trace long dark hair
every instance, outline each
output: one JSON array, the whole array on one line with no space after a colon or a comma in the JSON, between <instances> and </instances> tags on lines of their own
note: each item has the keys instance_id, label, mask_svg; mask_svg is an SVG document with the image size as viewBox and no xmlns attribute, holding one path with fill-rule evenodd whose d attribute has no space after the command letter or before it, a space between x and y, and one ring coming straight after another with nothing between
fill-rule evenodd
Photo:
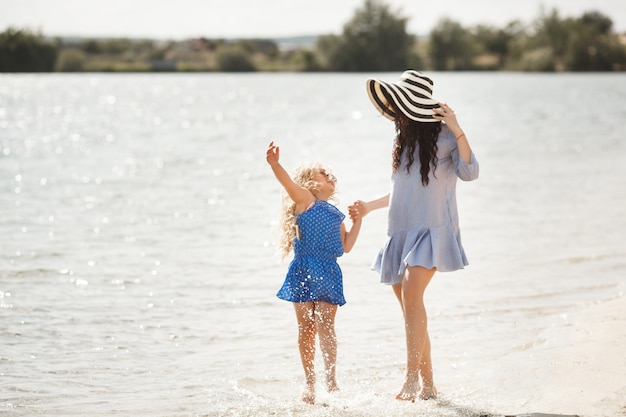
<instances>
[{"instance_id":1,"label":"long dark hair","mask_svg":"<svg viewBox=\"0 0 626 417\"><path fill-rule=\"evenodd\" d=\"M434 173L437 167L438 160L437 155L437 140L441 130L441 122L418 122L408 118L397 107L391 98L385 94L389 105L395 115L396 140L393 152L393 171L397 172L400 167L402 153L406 151L408 160L407 173L413 164L416 147L419 147L419 156L421 180L424 186L428 185L431 165Z\"/></svg>"}]
</instances>

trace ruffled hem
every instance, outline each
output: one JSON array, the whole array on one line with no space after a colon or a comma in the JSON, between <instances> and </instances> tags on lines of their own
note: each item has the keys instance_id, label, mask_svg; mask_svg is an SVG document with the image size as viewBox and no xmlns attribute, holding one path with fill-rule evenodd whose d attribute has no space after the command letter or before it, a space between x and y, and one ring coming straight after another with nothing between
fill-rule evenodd
<instances>
[{"instance_id":1,"label":"ruffled hem","mask_svg":"<svg viewBox=\"0 0 626 417\"><path fill-rule=\"evenodd\" d=\"M322 301L341 306L346 303L343 291L343 282L341 269L335 260L328 260L311 257L298 257L293 260L289 267L287 275L280 289L277 294L277 298L292 302L301 302Z\"/></svg>"},{"instance_id":2,"label":"ruffled hem","mask_svg":"<svg viewBox=\"0 0 626 417\"><path fill-rule=\"evenodd\" d=\"M405 272L407 266L421 266L428 269L436 268L441 272L449 272L464 268L468 263L462 244L459 229L451 225L444 225L437 227L415 229L394 234L387 241L379 253L371 269L380 273L381 282L388 284L399 284Z\"/></svg>"}]
</instances>

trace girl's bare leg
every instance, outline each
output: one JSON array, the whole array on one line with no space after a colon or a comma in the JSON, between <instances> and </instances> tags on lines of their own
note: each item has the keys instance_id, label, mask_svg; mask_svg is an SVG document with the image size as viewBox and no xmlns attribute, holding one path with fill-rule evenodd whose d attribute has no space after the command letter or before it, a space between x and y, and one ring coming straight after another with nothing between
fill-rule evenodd
<instances>
[{"instance_id":1,"label":"girl's bare leg","mask_svg":"<svg viewBox=\"0 0 626 417\"><path fill-rule=\"evenodd\" d=\"M420 391L419 377L421 372L424 387L420 395L422 399L434 398L436 394L433 381L431 356L430 351L430 342L427 327L427 316L423 299L426 288L435 273L435 269L430 270L417 266L413 267L408 266L402 284L392 286L400 302L404 314L407 351L407 373L404 386L396 398L402 400L415 401Z\"/></svg>"},{"instance_id":2,"label":"girl's bare leg","mask_svg":"<svg viewBox=\"0 0 626 417\"><path fill-rule=\"evenodd\" d=\"M330 304L325 302L315 302L315 317L317 329L319 336L321 350L324 358L327 388L328 392L333 392L339 390L336 380L336 370L337 342L335 330L335 317L337 309L337 305Z\"/></svg>"},{"instance_id":3,"label":"girl's bare leg","mask_svg":"<svg viewBox=\"0 0 626 417\"><path fill-rule=\"evenodd\" d=\"M299 329L298 338L298 342L301 359L305 375L306 384L302 396L302 401L309 404L314 404L315 400L315 388L316 378L314 368L315 345L316 329L314 315L314 306L313 302L308 302L304 303L294 303L295 310Z\"/></svg>"}]
</instances>

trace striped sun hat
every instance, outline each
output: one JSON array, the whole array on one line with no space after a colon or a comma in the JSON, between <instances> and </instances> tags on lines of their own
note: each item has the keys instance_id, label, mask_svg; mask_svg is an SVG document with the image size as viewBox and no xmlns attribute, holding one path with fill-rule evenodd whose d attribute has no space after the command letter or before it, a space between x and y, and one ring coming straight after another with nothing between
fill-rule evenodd
<instances>
[{"instance_id":1,"label":"striped sun hat","mask_svg":"<svg viewBox=\"0 0 626 417\"><path fill-rule=\"evenodd\" d=\"M407 70L402 75L397 83L391 83L376 79L370 78L366 81L367 92L370 99L376 108L382 115L393 121L395 117L394 111L389 107L387 97L390 97L398 108L410 119L420 122L439 122L433 118L434 113L432 109L440 107L437 100L432 99L433 81L420 72L413 70Z\"/></svg>"}]
</instances>

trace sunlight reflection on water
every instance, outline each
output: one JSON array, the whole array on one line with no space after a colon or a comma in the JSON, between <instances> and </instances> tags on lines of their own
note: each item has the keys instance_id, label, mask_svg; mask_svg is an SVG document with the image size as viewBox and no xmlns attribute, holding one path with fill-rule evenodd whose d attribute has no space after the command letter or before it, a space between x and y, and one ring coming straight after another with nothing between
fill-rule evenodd
<instances>
[{"instance_id":1,"label":"sunlight reflection on water","mask_svg":"<svg viewBox=\"0 0 626 417\"><path fill-rule=\"evenodd\" d=\"M296 326L291 307L274 297L287 267L276 256L280 190L265 163L264 152L270 139L281 143L283 164L291 171L302 161L320 160L332 167L339 179L340 210L357 198L375 198L388 190L391 125L372 110L364 91L364 74L0 75L0 188L0 297L3 391L0 395L0 409L18 415L333 415L474 415L527 409L530 379L522 364L535 362L547 329L568 319L567 311L623 293L626 247L616 230L624 230L623 143L615 122L626 119L622 105L590 108L571 99L585 94L590 101L626 99L623 75L467 74L436 74L436 91L457 109L482 167L479 181L458 186L463 241L471 264L466 270L438 275L429 289L428 303L435 369L443 399L435 403L405 404L392 400L402 380L404 344L399 308L389 289L381 286L369 267L385 237L385 213L369 216L354 251L341 258L348 304L338 312L340 394L332 397L320 391L320 404L309 408L298 401L302 380L295 340Z\"/></svg>"}]
</instances>

